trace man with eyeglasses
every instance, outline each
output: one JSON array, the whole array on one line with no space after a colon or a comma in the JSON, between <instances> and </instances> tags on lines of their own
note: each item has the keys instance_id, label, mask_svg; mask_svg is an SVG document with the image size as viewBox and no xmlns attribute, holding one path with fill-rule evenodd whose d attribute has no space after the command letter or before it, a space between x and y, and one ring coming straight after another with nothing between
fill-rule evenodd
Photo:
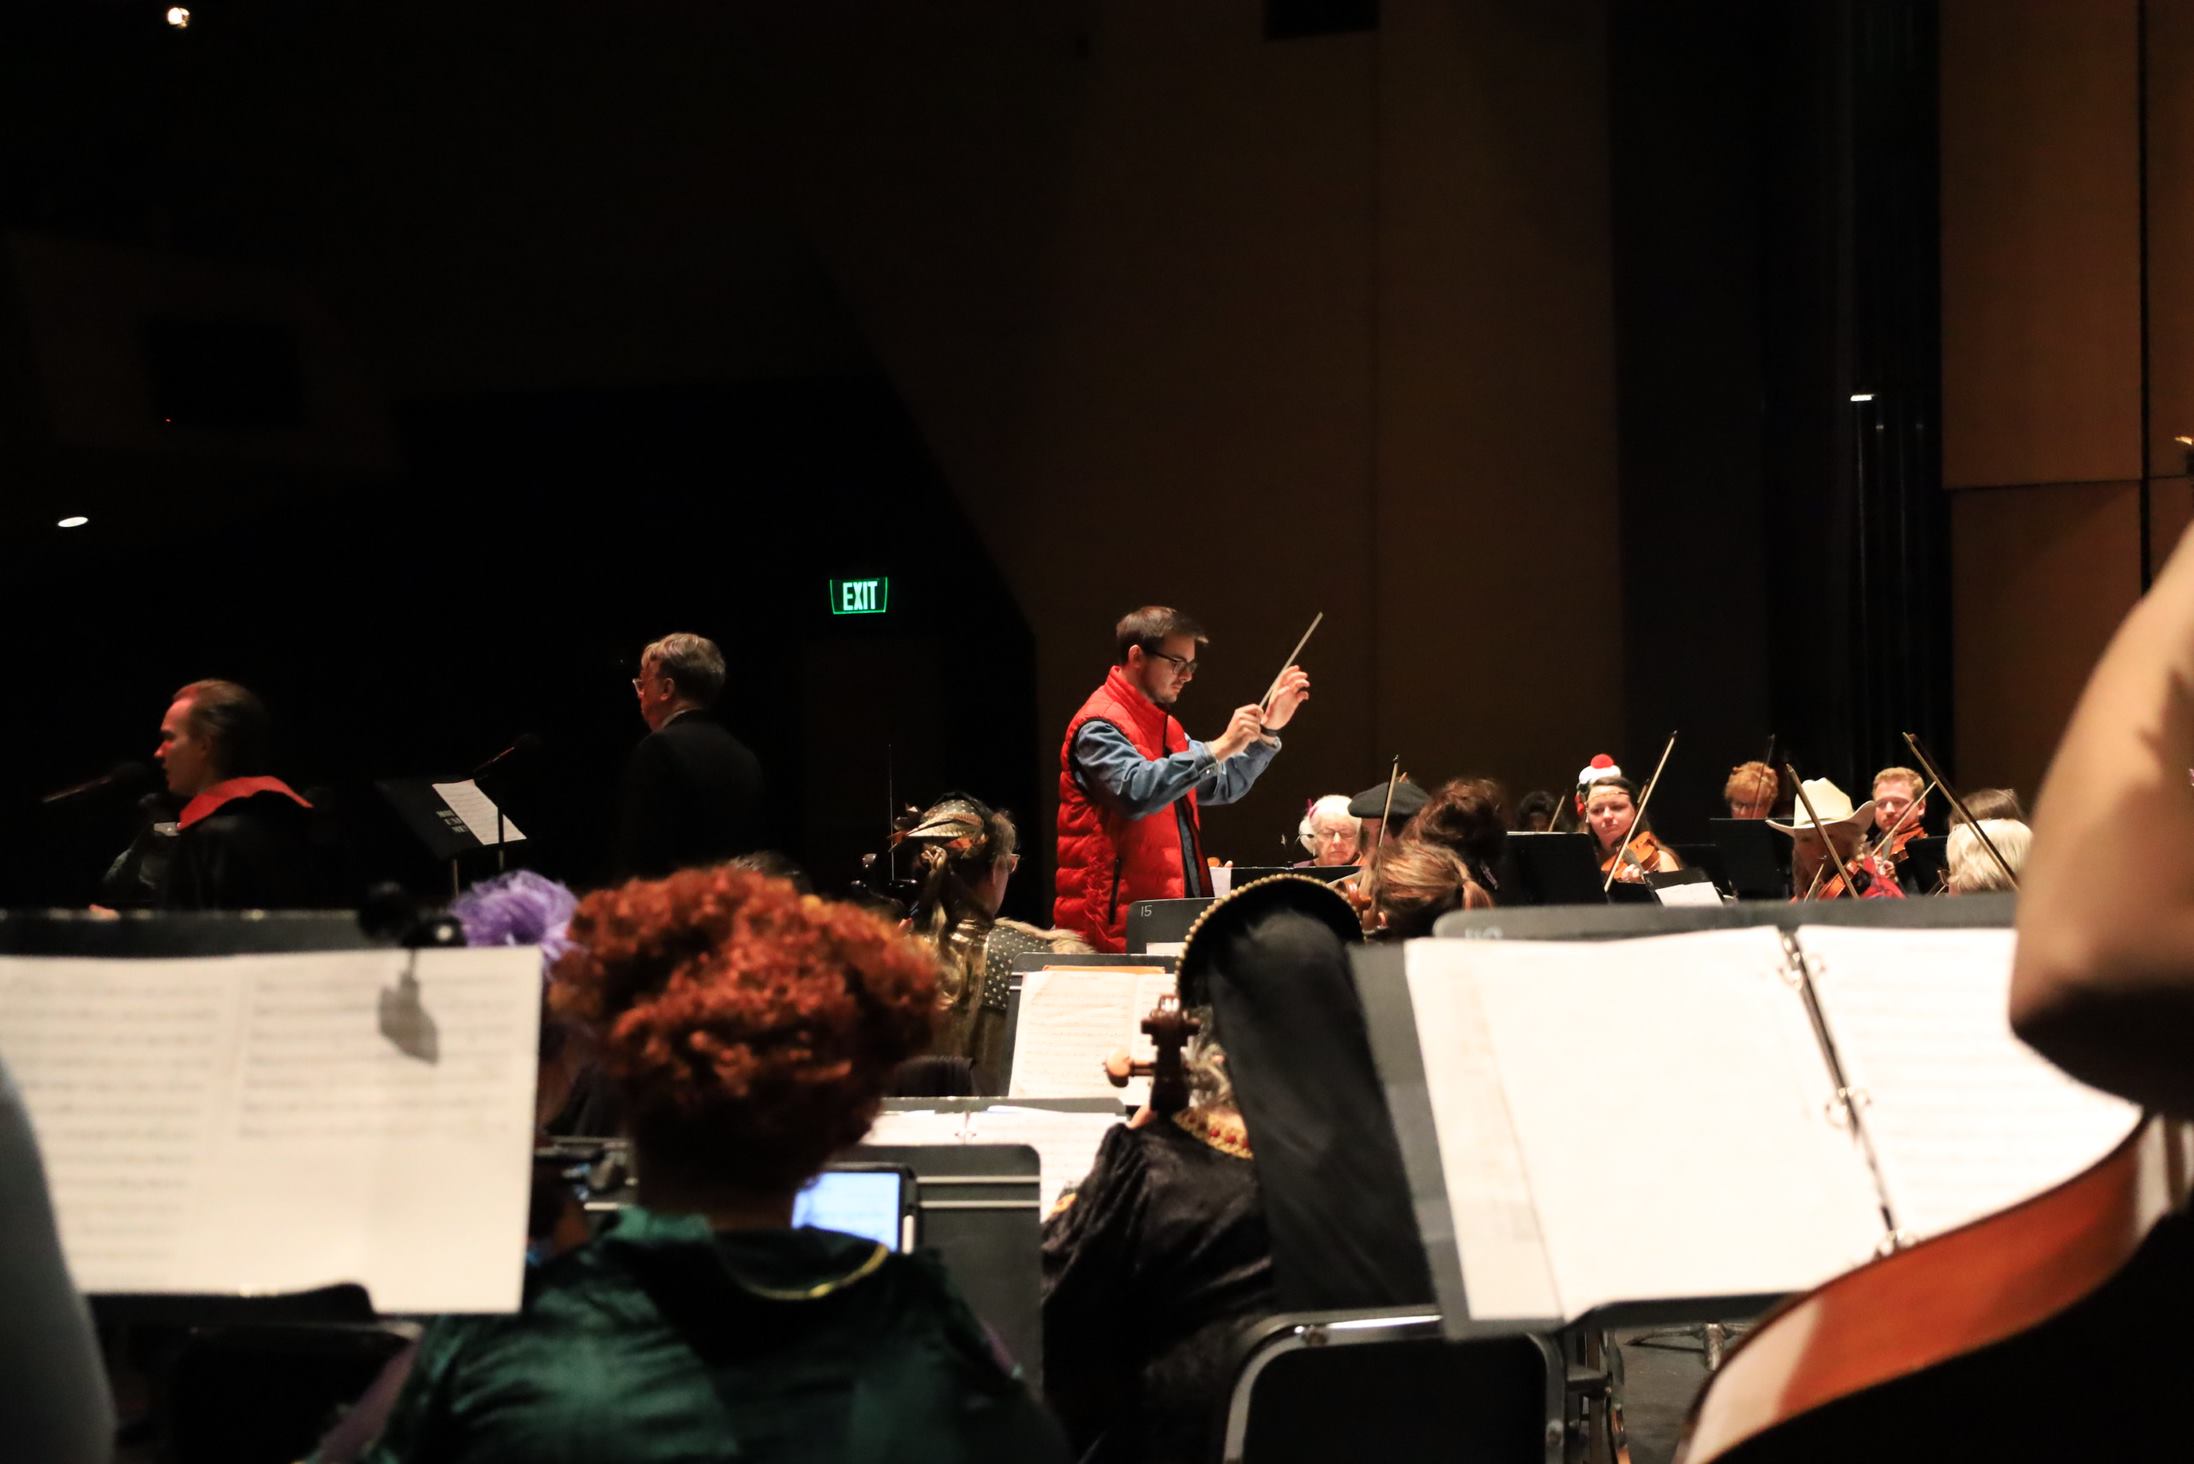
<instances>
[{"instance_id":1,"label":"man with eyeglasses","mask_svg":"<svg viewBox=\"0 0 2194 1464\"><path fill-rule=\"evenodd\" d=\"M717 645L704 636L677 632L645 647L633 685L640 713L651 732L635 748L627 764L620 795L612 869L618 878L655 877L753 852L762 845L762 772L754 753L725 727L705 714L726 684L726 663Z\"/></svg>"},{"instance_id":2,"label":"man with eyeglasses","mask_svg":"<svg viewBox=\"0 0 2194 1464\"><path fill-rule=\"evenodd\" d=\"M1170 607L1146 606L1125 616L1116 626L1117 662L1070 722L1062 748L1053 925L1081 936L1099 951L1123 951L1126 909L1136 900L1192 897L1210 894L1199 837L1198 806L1231 804L1247 792L1281 745L1271 733L1286 725L1309 695L1309 680L1299 667L1288 667L1268 708L1253 703L1235 709L1223 733L1206 743L1190 739L1169 710L1195 675L1206 634L1192 619Z\"/></svg>"}]
</instances>

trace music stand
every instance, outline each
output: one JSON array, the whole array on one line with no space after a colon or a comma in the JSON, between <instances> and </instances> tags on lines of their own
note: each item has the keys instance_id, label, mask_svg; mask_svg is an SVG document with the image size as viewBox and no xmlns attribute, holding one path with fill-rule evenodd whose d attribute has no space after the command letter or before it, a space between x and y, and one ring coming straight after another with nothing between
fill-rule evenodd
<instances>
[{"instance_id":1,"label":"music stand","mask_svg":"<svg viewBox=\"0 0 2194 1464\"><path fill-rule=\"evenodd\" d=\"M1358 873L1361 866L1354 864L1342 866L1301 865L1297 866L1238 866L1231 870L1230 888L1237 889L1257 879L1284 874L1309 877L1330 883L1334 883Z\"/></svg>"},{"instance_id":2,"label":"music stand","mask_svg":"<svg viewBox=\"0 0 2194 1464\"><path fill-rule=\"evenodd\" d=\"M1733 893L1727 863L1720 846L1712 843L1685 843L1668 845L1686 867L1703 870L1712 882L1726 893Z\"/></svg>"},{"instance_id":3,"label":"music stand","mask_svg":"<svg viewBox=\"0 0 2194 1464\"><path fill-rule=\"evenodd\" d=\"M461 892L461 857L476 849L489 848L497 851L498 869L502 868L507 846L526 837L509 823L500 803L488 797L474 779L441 785L469 789L475 802L493 813L492 836L476 830L429 778L378 779L375 788L395 811L400 821L437 863L446 863L450 870L452 897Z\"/></svg>"},{"instance_id":4,"label":"music stand","mask_svg":"<svg viewBox=\"0 0 2194 1464\"><path fill-rule=\"evenodd\" d=\"M1519 832L1509 834L1505 844L1518 878L1519 903L1539 905L1576 904L1606 904L1609 898L1602 888L1602 874L1593 855L1594 839L1586 832Z\"/></svg>"},{"instance_id":5,"label":"music stand","mask_svg":"<svg viewBox=\"0 0 2194 1464\"><path fill-rule=\"evenodd\" d=\"M1772 829L1765 820L1716 818L1708 820L1711 838L1721 851L1731 888L1740 899L1783 899L1790 894L1791 837Z\"/></svg>"},{"instance_id":6,"label":"music stand","mask_svg":"<svg viewBox=\"0 0 2194 1464\"><path fill-rule=\"evenodd\" d=\"M1129 905L1125 926L1125 947L1129 954L1153 952L1164 955L1174 954L1198 916L1214 902L1211 896L1185 899L1137 900Z\"/></svg>"}]
</instances>

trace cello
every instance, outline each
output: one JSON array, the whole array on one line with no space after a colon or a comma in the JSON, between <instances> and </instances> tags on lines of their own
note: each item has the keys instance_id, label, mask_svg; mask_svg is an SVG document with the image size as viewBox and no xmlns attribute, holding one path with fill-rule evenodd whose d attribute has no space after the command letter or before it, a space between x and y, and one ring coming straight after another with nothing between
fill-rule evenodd
<instances>
[{"instance_id":1,"label":"cello","mask_svg":"<svg viewBox=\"0 0 2194 1464\"><path fill-rule=\"evenodd\" d=\"M2157 1328L2157 1313L2194 1294L2194 1223L2181 1214L2194 1172L2194 1136L2184 1124L2150 1114L2112 1153L2075 1178L1998 1213L1876 1259L1776 1308L1734 1347L1694 1404L1677 1458L1687 1464L1843 1459L1891 1460L1984 1457L1992 1461L2163 1458L2185 1452L2185 1425L2168 1401L2182 1386L2194 1353L2182 1327Z\"/></svg>"},{"instance_id":2,"label":"cello","mask_svg":"<svg viewBox=\"0 0 2194 1464\"><path fill-rule=\"evenodd\" d=\"M1189 1093L1184 1048L1201 1029L1201 1024L1183 1008L1178 993L1165 993L1139 1026L1152 1039L1155 1051L1154 1060L1133 1059L1125 1050L1114 1051L1102 1064L1108 1081L1116 1088L1123 1088L1135 1077L1149 1077L1152 1081L1150 1099L1143 1114L1168 1118L1188 1107Z\"/></svg>"}]
</instances>

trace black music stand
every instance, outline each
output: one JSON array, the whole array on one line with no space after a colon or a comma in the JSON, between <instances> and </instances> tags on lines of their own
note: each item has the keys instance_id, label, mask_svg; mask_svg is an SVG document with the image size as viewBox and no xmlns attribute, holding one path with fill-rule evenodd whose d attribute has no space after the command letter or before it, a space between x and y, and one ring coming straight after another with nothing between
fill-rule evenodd
<instances>
[{"instance_id":1,"label":"black music stand","mask_svg":"<svg viewBox=\"0 0 2194 1464\"><path fill-rule=\"evenodd\" d=\"M1128 954L1148 952L1153 945L1176 947L1183 941L1198 916L1215 901L1211 896L1187 899L1137 900L1129 904L1125 926L1125 944Z\"/></svg>"},{"instance_id":2,"label":"black music stand","mask_svg":"<svg viewBox=\"0 0 2194 1464\"><path fill-rule=\"evenodd\" d=\"M497 849L499 870L510 845L500 838L506 819L500 802L494 800L497 816L498 841L492 843L475 835L434 786L434 779L426 778L378 779L375 786L406 828L437 863L448 864L453 897L462 891L461 862L464 855L479 849Z\"/></svg>"},{"instance_id":3,"label":"black music stand","mask_svg":"<svg viewBox=\"0 0 2194 1464\"><path fill-rule=\"evenodd\" d=\"M1685 843L1668 845L1687 868L1703 870L1710 880L1726 893L1734 894L1725 857L1720 846L1712 843Z\"/></svg>"},{"instance_id":4,"label":"black music stand","mask_svg":"<svg viewBox=\"0 0 2194 1464\"><path fill-rule=\"evenodd\" d=\"M1510 833L1505 847L1517 876L1516 903L1533 905L1604 904L1608 899L1594 853L1593 835L1583 832Z\"/></svg>"},{"instance_id":5,"label":"black music stand","mask_svg":"<svg viewBox=\"0 0 2194 1464\"><path fill-rule=\"evenodd\" d=\"M1741 899L1784 899L1791 893L1789 875L1792 838L1770 827L1765 820L1716 818L1709 820L1710 836L1720 850L1731 890Z\"/></svg>"},{"instance_id":6,"label":"black music stand","mask_svg":"<svg viewBox=\"0 0 2194 1464\"><path fill-rule=\"evenodd\" d=\"M1359 873L1360 865L1351 864L1344 866L1295 865L1289 866L1238 866L1231 870L1230 889L1238 889L1254 880L1281 874L1305 876L1330 883L1334 883Z\"/></svg>"}]
</instances>

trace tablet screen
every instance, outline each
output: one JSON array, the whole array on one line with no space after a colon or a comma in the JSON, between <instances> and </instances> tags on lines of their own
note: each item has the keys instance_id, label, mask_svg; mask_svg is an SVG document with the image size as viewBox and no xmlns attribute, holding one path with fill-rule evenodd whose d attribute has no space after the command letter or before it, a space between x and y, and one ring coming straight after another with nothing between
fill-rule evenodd
<instances>
[{"instance_id":1,"label":"tablet screen","mask_svg":"<svg viewBox=\"0 0 2194 1464\"><path fill-rule=\"evenodd\" d=\"M895 1169L835 1169L822 1172L796 1195L793 1216L793 1225L831 1230L870 1239L896 1252L905 1248L901 1220L905 1210L905 1173Z\"/></svg>"}]
</instances>

